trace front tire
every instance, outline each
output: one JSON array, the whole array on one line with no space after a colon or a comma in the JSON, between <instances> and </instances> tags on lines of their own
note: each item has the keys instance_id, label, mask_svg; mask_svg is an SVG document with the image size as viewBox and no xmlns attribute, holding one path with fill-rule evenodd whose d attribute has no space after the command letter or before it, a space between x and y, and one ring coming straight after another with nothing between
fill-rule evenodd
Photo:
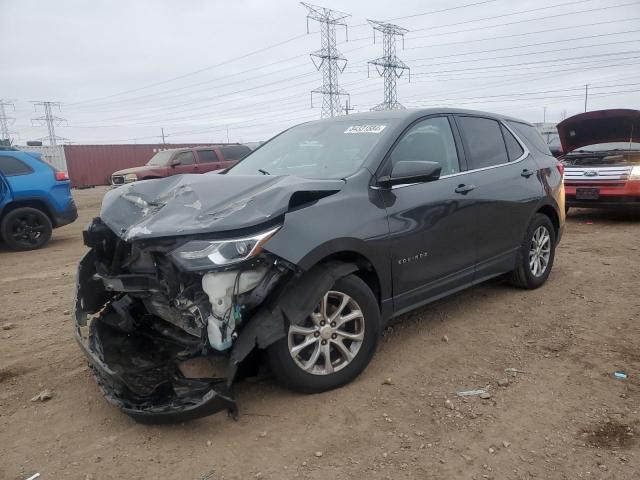
<instances>
[{"instance_id":1,"label":"front tire","mask_svg":"<svg viewBox=\"0 0 640 480\"><path fill-rule=\"evenodd\" d=\"M516 267L511 276L511 283L518 287L528 289L535 289L543 285L546 281L552 268L555 255L556 239L555 230L551 221L545 214L537 213L533 218L528 228L519 251Z\"/></svg>"},{"instance_id":2,"label":"front tire","mask_svg":"<svg viewBox=\"0 0 640 480\"><path fill-rule=\"evenodd\" d=\"M0 224L0 234L8 247L14 250L23 251L38 249L48 242L52 234L52 223L46 214L40 210L29 207L22 207L11 211L3 218Z\"/></svg>"},{"instance_id":3,"label":"front tire","mask_svg":"<svg viewBox=\"0 0 640 480\"><path fill-rule=\"evenodd\" d=\"M375 297L367 284L355 275L350 275L336 281L335 285L325 294L313 312L300 325L290 325L287 336L271 345L267 352L271 368L278 380L289 389L305 393L317 393L341 387L357 377L366 367L374 354L379 337L381 321L379 308Z\"/></svg>"}]
</instances>

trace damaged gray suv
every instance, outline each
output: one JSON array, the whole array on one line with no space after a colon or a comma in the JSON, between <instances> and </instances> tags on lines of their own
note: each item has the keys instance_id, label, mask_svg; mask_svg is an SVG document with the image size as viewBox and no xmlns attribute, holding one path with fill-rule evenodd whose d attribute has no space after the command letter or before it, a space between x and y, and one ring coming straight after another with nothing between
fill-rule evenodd
<instances>
[{"instance_id":1,"label":"damaged gray suv","mask_svg":"<svg viewBox=\"0 0 640 480\"><path fill-rule=\"evenodd\" d=\"M276 136L223 174L185 175L128 184L106 193L100 215L84 230L84 241L89 249L79 264L75 312L77 338L89 361L98 383L109 402L141 422L174 422L222 411L237 412L232 388L249 362L268 364L277 378L290 389L311 393L339 387L354 379L371 360L382 328L395 316L472 285L505 274L520 288L538 288L549 275L564 224L564 194L561 168L533 126L517 119L473 111L432 109L395 111L346 116L298 125ZM187 362L202 358L224 360L227 373L217 376L189 375L183 367Z\"/></svg>"}]
</instances>

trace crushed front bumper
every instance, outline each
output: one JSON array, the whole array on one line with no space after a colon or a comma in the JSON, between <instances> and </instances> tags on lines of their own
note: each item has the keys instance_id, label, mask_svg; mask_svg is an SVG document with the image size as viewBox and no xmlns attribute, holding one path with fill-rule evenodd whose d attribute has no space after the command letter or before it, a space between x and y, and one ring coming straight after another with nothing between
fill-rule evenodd
<instances>
[{"instance_id":1,"label":"crushed front bumper","mask_svg":"<svg viewBox=\"0 0 640 480\"><path fill-rule=\"evenodd\" d=\"M123 332L100 320L110 295L104 288L103 282L95 276L95 258L93 250L89 250L78 265L75 307L75 333L77 341L87 357L98 384L108 401L141 423L174 423L202 417L225 410L235 417L237 410L231 387L232 378L187 378L182 375L177 365L181 348L160 335L149 332Z\"/></svg>"}]
</instances>

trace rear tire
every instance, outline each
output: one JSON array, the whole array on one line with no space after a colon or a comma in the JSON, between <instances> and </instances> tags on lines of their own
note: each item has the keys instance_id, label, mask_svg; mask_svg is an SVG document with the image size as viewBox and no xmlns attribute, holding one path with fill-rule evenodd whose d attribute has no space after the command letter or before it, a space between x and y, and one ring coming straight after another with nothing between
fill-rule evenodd
<instances>
[{"instance_id":1,"label":"rear tire","mask_svg":"<svg viewBox=\"0 0 640 480\"><path fill-rule=\"evenodd\" d=\"M366 367L374 354L380 334L381 318L377 300L366 283L354 274L337 280L335 284L325 295L318 306L300 325L290 326L287 336L271 345L267 351L269 363L273 372L282 385L292 390L305 393L317 393L341 387L356 378ZM326 298L326 303L323 316L322 305ZM328 361L324 355L328 351Z\"/></svg>"},{"instance_id":2,"label":"rear tire","mask_svg":"<svg viewBox=\"0 0 640 480\"><path fill-rule=\"evenodd\" d=\"M40 210L29 207L22 207L11 211L5 215L0 224L0 235L10 249L20 251L26 251L40 248L50 240L52 233L52 223L46 214Z\"/></svg>"},{"instance_id":3,"label":"rear tire","mask_svg":"<svg viewBox=\"0 0 640 480\"><path fill-rule=\"evenodd\" d=\"M510 282L515 286L526 289L536 289L545 283L551 271L555 255L556 239L555 230L551 221L545 214L537 213L533 218L528 228L519 251L516 267L511 275Z\"/></svg>"}]
</instances>

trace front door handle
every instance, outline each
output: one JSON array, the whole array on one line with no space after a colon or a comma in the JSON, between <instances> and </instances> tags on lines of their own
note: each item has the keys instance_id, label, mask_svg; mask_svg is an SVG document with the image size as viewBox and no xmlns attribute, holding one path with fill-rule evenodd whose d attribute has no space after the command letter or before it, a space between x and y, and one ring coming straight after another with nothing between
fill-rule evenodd
<instances>
[{"instance_id":1,"label":"front door handle","mask_svg":"<svg viewBox=\"0 0 640 480\"><path fill-rule=\"evenodd\" d=\"M455 190L456 193L465 194L475 189L477 187L474 185L470 185L460 184Z\"/></svg>"},{"instance_id":2,"label":"front door handle","mask_svg":"<svg viewBox=\"0 0 640 480\"><path fill-rule=\"evenodd\" d=\"M528 178L533 175L534 175L535 172L531 170L527 169L523 169L522 173L521 171L521 176L527 178Z\"/></svg>"}]
</instances>

